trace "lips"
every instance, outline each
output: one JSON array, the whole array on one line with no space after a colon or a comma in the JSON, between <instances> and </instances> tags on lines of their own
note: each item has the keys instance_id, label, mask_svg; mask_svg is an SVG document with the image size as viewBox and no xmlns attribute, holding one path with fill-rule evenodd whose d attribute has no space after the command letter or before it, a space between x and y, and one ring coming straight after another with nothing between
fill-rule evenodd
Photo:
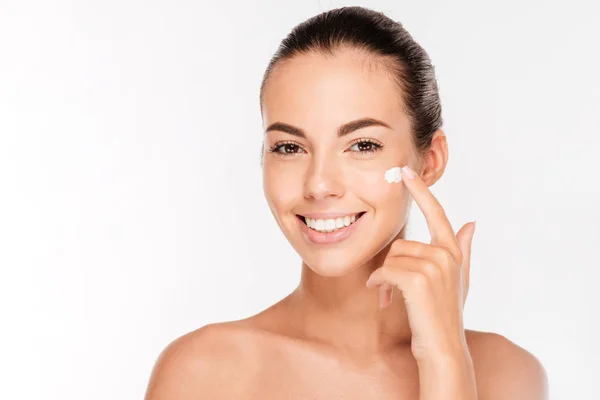
<instances>
[{"instance_id":1,"label":"lips","mask_svg":"<svg viewBox=\"0 0 600 400\"><path fill-rule=\"evenodd\" d=\"M358 229L364 219L363 217L367 212L361 212L357 214L356 220L349 225L334 230L329 232L320 232L309 227L304 216L298 215L297 216L301 231L309 241L315 244L335 244L347 239ZM354 215L352 214L344 214L347 215Z\"/></svg>"}]
</instances>

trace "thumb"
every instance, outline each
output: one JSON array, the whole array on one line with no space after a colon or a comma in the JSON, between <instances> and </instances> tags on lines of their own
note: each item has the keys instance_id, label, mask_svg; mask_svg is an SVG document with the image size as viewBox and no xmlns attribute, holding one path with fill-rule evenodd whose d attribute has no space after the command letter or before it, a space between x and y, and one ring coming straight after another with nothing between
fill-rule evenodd
<instances>
[{"instance_id":1,"label":"thumb","mask_svg":"<svg viewBox=\"0 0 600 400\"><path fill-rule=\"evenodd\" d=\"M472 242L475 230L476 223L474 220L473 222L465 224L459 231L456 236L463 256L462 272L463 282L463 305L468 293L470 281L470 263Z\"/></svg>"}]
</instances>

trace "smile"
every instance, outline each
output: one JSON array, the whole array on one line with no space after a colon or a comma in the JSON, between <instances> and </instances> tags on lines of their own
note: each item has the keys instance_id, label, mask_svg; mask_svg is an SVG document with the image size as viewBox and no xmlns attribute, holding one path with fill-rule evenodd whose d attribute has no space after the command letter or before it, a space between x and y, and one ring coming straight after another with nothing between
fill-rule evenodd
<instances>
[{"instance_id":1,"label":"smile","mask_svg":"<svg viewBox=\"0 0 600 400\"><path fill-rule=\"evenodd\" d=\"M334 218L330 219L315 219L307 217L299 216L309 228L319 232L333 232L351 225L359 218L365 213L363 212L351 215L347 215L343 217Z\"/></svg>"},{"instance_id":2,"label":"smile","mask_svg":"<svg viewBox=\"0 0 600 400\"><path fill-rule=\"evenodd\" d=\"M301 229L308 239L315 244L329 244L336 243L345 239L351 235L355 230L365 212L361 212L354 214L350 214L333 218L322 219L320 218L311 218L307 216L296 215L301 223Z\"/></svg>"}]
</instances>

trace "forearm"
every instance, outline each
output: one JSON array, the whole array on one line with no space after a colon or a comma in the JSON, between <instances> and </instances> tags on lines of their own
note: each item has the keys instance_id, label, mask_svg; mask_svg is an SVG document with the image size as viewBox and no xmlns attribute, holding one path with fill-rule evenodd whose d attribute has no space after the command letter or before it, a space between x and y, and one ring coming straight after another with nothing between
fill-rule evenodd
<instances>
[{"instance_id":1,"label":"forearm","mask_svg":"<svg viewBox=\"0 0 600 400\"><path fill-rule=\"evenodd\" d=\"M437 355L432 355L428 360L418 360L420 395L420 400L477 400L477 392L474 369L472 359L467 349L464 348L453 352L440 353Z\"/></svg>"}]
</instances>

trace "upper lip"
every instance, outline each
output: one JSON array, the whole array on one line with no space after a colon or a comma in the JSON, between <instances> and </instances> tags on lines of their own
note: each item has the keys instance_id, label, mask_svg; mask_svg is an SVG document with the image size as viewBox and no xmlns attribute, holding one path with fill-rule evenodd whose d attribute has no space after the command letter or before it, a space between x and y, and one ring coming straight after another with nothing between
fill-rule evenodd
<instances>
[{"instance_id":1,"label":"upper lip","mask_svg":"<svg viewBox=\"0 0 600 400\"><path fill-rule=\"evenodd\" d=\"M299 215L306 218L315 219L330 219L341 218L343 217L356 215L362 213L362 211L360 212L316 212L297 214Z\"/></svg>"}]
</instances>

